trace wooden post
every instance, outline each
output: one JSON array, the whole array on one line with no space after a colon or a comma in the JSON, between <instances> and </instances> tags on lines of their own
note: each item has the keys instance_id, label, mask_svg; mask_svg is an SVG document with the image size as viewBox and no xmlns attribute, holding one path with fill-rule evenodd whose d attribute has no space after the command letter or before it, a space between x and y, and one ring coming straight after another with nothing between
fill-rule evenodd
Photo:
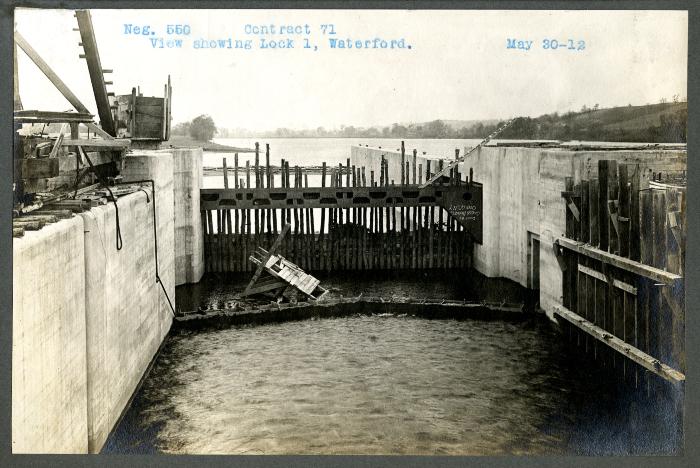
<instances>
[{"instance_id":1,"label":"wooden post","mask_svg":"<svg viewBox=\"0 0 700 468\"><path fill-rule=\"evenodd\" d=\"M223 168L224 184L224 188L227 189L229 188L228 174L227 161L226 157L224 157L223 160Z\"/></svg>"},{"instance_id":2,"label":"wooden post","mask_svg":"<svg viewBox=\"0 0 700 468\"><path fill-rule=\"evenodd\" d=\"M266 177L266 184L269 189L271 186L271 180L272 176L270 162L270 147L269 143L266 143L266 171L265 169Z\"/></svg>"},{"instance_id":3,"label":"wooden post","mask_svg":"<svg viewBox=\"0 0 700 468\"><path fill-rule=\"evenodd\" d=\"M630 244L629 245L629 256L631 260L640 261L641 236L640 229L640 184L641 170L638 163L634 168L633 174L630 178L630 195L629 216L630 220L629 224L630 228L629 233Z\"/></svg>"},{"instance_id":4,"label":"wooden post","mask_svg":"<svg viewBox=\"0 0 700 468\"><path fill-rule=\"evenodd\" d=\"M204 250L205 269L206 273L211 271L210 262L211 257L210 242L208 215L209 210L200 211L202 225Z\"/></svg>"},{"instance_id":5,"label":"wooden post","mask_svg":"<svg viewBox=\"0 0 700 468\"><path fill-rule=\"evenodd\" d=\"M610 218L608 214L608 202L609 178L609 161L603 160L598 161L599 191L598 208L599 224L598 222L599 232L598 236L599 242L599 248L605 251L609 251L609 226L608 219Z\"/></svg>"},{"instance_id":6,"label":"wooden post","mask_svg":"<svg viewBox=\"0 0 700 468\"><path fill-rule=\"evenodd\" d=\"M380 171L379 184L380 186L384 186L384 155L381 156L380 165Z\"/></svg>"},{"instance_id":7,"label":"wooden post","mask_svg":"<svg viewBox=\"0 0 700 468\"><path fill-rule=\"evenodd\" d=\"M609 252L619 254L619 248L618 233L619 229L617 221L617 214L619 208L615 206L618 199L618 193L619 189L618 185L617 168L617 162L613 160L607 163L608 175L607 179L608 185L607 203L608 209L606 213L608 221Z\"/></svg>"},{"instance_id":8,"label":"wooden post","mask_svg":"<svg viewBox=\"0 0 700 468\"><path fill-rule=\"evenodd\" d=\"M239 168L238 159L238 153L234 153L234 179L235 188L237 189L239 188L238 179L238 166Z\"/></svg>"},{"instance_id":9,"label":"wooden post","mask_svg":"<svg viewBox=\"0 0 700 468\"><path fill-rule=\"evenodd\" d=\"M412 179L412 183L415 185L417 182L416 176L417 162L417 150L413 148L413 154Z\"/></svg>"},{"instance_id":10,"label":"wooden post","mask_svg":"<svg viewBox=\"0 0 700 468\"><path fill-rule=\"evenodd\" d=\"M618 176L619 182L617 223L618 227L618 247L619 255L623 257L630 257L630 251L631 217L630 213L632 200L631 187L629 180L629 166L625 164L619 166L619 172Z\"/></svg>"},{"instance_id":11,"label":"wooden post","mask_svg":"<svg viewBox=\"0 0 700 468\"><path fill-rule=\"evenodd\" d=\"M589 216L590 212L589 207L589 180L582 180L580 184L579 214L580 218L579 229L579 241L588 243L590 238L590 221Z\"/></svg>"},{"instance_id":12,"label":"wooden post","mask_svg":"<svg viewBox=\"0 0 700 468\"><path fill-rule=\"evenodd\" d=\"M589 234L588 236L590 244L595 247L599 247L599 188L598 179L591 179L589 182L589 195L588 199L589 219Z\"/></svg>"},{"instance_id":13,"label":"wooden post","mask_svg":"<svg viewBox=\"0 0 700 468\"><path fill-rule=\"evenodd\" d=\"M400 184L403 185L406 183L405 179L406 175L405 170L405 147L403 139L401 142L401 176L400 180L401 180Z\"/></svg>"},{"instance_id":14,"label":"wooden post","mask_svg":"<svg viewBox=\"0 0 700 468\"><path fill-rule=\"evenodd\" d=\"M255 183L255 187L258 188L260 187L260 174L259 153L259 143L255 141L255 156L254 169Z\"/></svg>"}]
</instances>

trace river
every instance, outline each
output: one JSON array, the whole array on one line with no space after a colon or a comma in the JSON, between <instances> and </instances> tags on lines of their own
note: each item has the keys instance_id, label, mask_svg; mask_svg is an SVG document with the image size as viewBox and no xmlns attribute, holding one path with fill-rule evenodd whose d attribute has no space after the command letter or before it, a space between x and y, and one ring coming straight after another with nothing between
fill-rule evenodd
<instances>
[{"instance_id":1,"label":"river","mask_svg":"<svg viewBox=\"0 0 700 468\"><path fill-rule=\"evenodd\" d=\"M400 149L401 139L363 138L248 138L241 139L219 138L214 140L217 143L242 148L254 148L256 141L260 143L261 152L260 163L265 164L265 143L270 145L271 164L278 165L283 157L291 166L320 165L325 161L329 166L345 165L350 155L350 146L364 145L386 148L391 151ZM478 144L480 140L468 139L406 139L405 143L407 153L411 153L415 147L421 155L424 151L429 155L453 158L457 148L463 154L465 150ZM233 167L234 154L209 151L205 151L203 157L203 167L222 167L223 158L226 158L228 167ZM203 188L214 188L223 187L223 176L208 174L203 183ZM239 166L244 168L247 160L253 167L255 160L253 153L239 153ZM308 175L310 185L320 184L320 176L315 174ZM276 186L280 186L279 176L276 176ZM240 173L239 178L245 177Z\"/></svg>"},{"instance_id":2,"label":"river","mask_svg":"<svg viewBox=\"0 0 700 468\"><path fill-rule=\"evenodd\" d=\"M677 426L659 410L635 401L615 380L572 352L555 324L540 315L524 321L430 320L402 315L371 314L210 330L172 332L127 413L104 447L104 453L268 454L428 454L432 455L673 453L678 450ZM438 297L478 300L522 300L524 292L508 281L486 279L476 274L392 274L383 280L375 276L323 278L335 292ZM178 307L216 307L241 290L247 278L210 275L200 284L178 288Z\"/></svg>"}]
</instances>

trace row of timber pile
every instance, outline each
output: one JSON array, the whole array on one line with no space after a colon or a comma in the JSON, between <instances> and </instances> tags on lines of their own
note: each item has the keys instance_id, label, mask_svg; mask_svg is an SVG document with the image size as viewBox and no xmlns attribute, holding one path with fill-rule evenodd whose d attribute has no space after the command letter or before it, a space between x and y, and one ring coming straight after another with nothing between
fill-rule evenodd
<instances>
[{"instance_id":1,"label":"row of timber pile","mask_svg":"<svg viewBox=\"0 0 700 468\"><path fill-rule=\"evenodd\" d=\"M686 200L685 173L681 171L662 175L638 164L619 164L613 160L603 160L598 162L597 173L575 185L570 177L566 180L567 188L563 195L567 204L566 239L561 239L563 246L563 306L603 330L605 340L620 339L624 346L633 347L652 357L659 368L663 365L684 373L686 367L684 342L685 336L684 262L687 230L685 224ZM567 325L569 338L606 367L615 369L637 386L648 385L648 372L574 326ZM666 375L679 375L674 370Z\"/></svg>"},{"instance_id":2,"label":"row of timber pile","mask_svg":"<svg viewBox=\"0 0 700 468\"><path fill-rule=\"evenodd\" d=\"M460 224L438 206L394 207L389 203L384 207L332 208L246 209L228 209L206 210L201 211L204 236L205 268L207 272L250 272L254 267L248 260L249 255L260 245L270 245L283 225L291 222L292 230L282 243L279 253L306 271L448 268L467 268L471 266L472 238ZM321 167L321 186L342 187L377 187L394 185L394 180L389 177L388 161L382 158L378 175L364 167L351 166L348 158L346 165L328 168L324 162ZM247 160L243 177L239 179L238 157L235 158L233 170L234 182L231 188L274 188L276 181L270 168L268 145L265 166L260 166L257 151L253 168ZM429 160L424 172L422 164L416 164L416 155L414 151L413 166L403 157L401 174L396 181L403 185L413 183L422 183L443 167L441 160L432 171ZM309 187L307 174L298 166L291 168L288 161L281 160L281 187ZM459 183L459 173L454 169L447 183ZM224 186L229 189L228 168L224 158Z\"/></svg>"}]
</instances>

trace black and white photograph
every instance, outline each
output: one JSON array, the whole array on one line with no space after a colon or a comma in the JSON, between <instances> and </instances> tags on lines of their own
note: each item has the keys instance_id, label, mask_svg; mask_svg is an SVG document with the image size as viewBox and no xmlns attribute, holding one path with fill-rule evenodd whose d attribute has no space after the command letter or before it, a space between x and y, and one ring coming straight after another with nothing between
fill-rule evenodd
<instances>
[{"instance_id":1,"label":"black and white photograph","mask_svg":"<svg viewBox=\"0 0 700 468\"><path fill-rule=\"evenodd\" d=\"M13 140L4 153L12 165L11 378L11 454L137 455L186 455L682 456L686 450L686 304L689 11L630 9L419 9L407 3L405 9L202 9L190 9L22 7L14 8L13 100Z\"/></svg>"}]
</instances>

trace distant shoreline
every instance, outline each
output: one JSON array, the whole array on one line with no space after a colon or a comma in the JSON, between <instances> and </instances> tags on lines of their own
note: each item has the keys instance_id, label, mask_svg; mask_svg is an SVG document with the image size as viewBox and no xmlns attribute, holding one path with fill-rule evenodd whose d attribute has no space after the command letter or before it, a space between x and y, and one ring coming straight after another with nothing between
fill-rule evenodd
<instances>
[{"instance_id":1,"label":"distant shoreline","mask_svg":"<svg viewBox=\"0 0 700 468\"><path fill-rule=\"evenodd\" d=\"M217 136L218 139L382 139L387 140L391 139L396 140L480 140L484 138L441 137L428 138L424 137L410 137L378 136L374 136L370 137L366 136L237 136L221 137Z\"/></svg>"},{"instance_id":2,"label":"distant shoreline","mask_svg":"<svg viewBox=\"0 0 700 468\"><path fill-rule=\"evenodd\" d=\"M201 147L205 151L240 153L255 153L255 148L247 148L237 147L219 144L211 141L204 141L196 140L190 137L178 135L172 135L168 141L163 142L163 147L169 147L167 146L189 148Z\"/></svg>"}]
</instances>

